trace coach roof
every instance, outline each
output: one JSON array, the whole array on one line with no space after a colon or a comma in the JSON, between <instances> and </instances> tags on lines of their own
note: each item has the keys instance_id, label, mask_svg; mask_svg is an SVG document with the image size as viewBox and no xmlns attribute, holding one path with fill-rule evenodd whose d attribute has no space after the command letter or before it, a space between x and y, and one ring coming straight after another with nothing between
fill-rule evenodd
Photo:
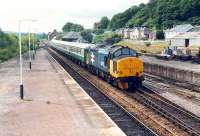
<instances>
[{"instance_id":1,"label":"coach roof","mask_svg":"<svg viewBox=\"0 0 200 136\"><path fill-rule=\"evenodd\" d=\"M53 43L61 44L66 45L70 45L76 47L83 48L87 48L92 46L96 46L93 44L82 43L76 42L71 42L56 40L52 40Z\"/></svg>"}]
</instances>

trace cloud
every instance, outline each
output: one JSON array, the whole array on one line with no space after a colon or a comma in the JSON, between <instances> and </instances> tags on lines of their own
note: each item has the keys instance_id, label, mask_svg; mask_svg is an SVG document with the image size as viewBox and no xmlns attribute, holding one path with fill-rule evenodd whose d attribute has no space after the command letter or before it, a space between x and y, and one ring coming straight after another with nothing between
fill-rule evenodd
<instances>
[{"instance_id":1,"label":"cloud","mask_svg":"<svg viewBox=\"0 0 200 136\"><path fill-rule=\"evenodd\" d=\"M61 30L62 26L68 21L78 23L83 25L87 28L92 28L94 22L99 20L103 16L107 16L110 18L115 14L123 11L133 5L137 5L141 3L147 3L149 0L16 0L18 1L10 0L0 0L1 4L0 13L0 27L4 30L14 31L18 31L18 20L26 18L33 18L38 20L38 22L33 24L28 23L24 22L22 27L22 31L27 31L31 27L37 27L38 31L42 32L43 31L48 32L55 28Z\"/></svg>"}]
</instances>

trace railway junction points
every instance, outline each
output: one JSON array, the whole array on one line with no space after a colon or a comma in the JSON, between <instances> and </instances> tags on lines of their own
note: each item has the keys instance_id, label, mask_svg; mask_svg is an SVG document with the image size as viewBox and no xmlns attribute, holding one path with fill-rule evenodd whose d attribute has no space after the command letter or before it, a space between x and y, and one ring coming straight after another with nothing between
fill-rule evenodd
<instances>
[{"instance_id":1,"label":"railway junction points","mask_svg":"<svg viewBox=\"0 0 200 136\"><path fill-rule=\"evenodd\" d=\"M80 77L76 76L75 72L69 70L69 75L59 63L66 67L65 64L52 57L46 50L41 49L37 52L36 59L33 61L32 70L29 70L25 56L24 67L24 86L25 96L24 100L19 100L19 63L17 58L0 64L0 99L0 136L20 136L25 135L35 136L56 135L61 136L70 135L109 135L107 136L136 135L148 136L153 135L176 135L185 136L193 134L188 127L188 132L184 131L185 127L170 119L175 113L169 116L165 115L160 112L157 116L155 111L147 110L152 108L155 103L151 103L151 107L146 103L148 108L144 107L145 101L141 102L138 97L138 101L129 100L129 94L125 94L121 95L128 98L110 96L110 101L104 95L92 92L96 89L85 83ZM199 106L200 96L198 90L192 91L190 89L183 86L177 86L161 78L166 76L157 77L162 72L168 74L162 74L172 77L173 73L170 74L169 68L176 68L173 72L188 71L188 73L195 72L189 75L194 75L190 79L194 79L192 83L197 84L196 79L198 77L193 74L198 72L198 65L188 66L188 69L181 69L182 62L170 62L165 63L166 61L155 60L152 58L151 62L156 62L151 64L147 58L143 58L146 67L147 75L145 83L148 87L156 89L157 93L167 99L185 109L183 112L191 111L191 117L196 117L200 116ZM189 81L189 78L183 77L177 75L169 80L176 80ZM122 99L125 104L131 104L124 106L123 104L120 106L116 99ZM105 90L112 92L110 84ZM147 77L151 72L156 77ZM99 85L104 85L103 81L99 81ZM180 114L181 115L187 118L187 114ZM90 78L94 81L98 79L91 77ZM116 92L112 94L119 95L117 90ZM143 107L139 104L140 103L144 103ZM74 71L81 71L79 68ZM193 128L198 129L198 126L195 128L195 123ZM176 63L181 65L176 67ZM185 64L183 63L184 67L187 67ZM159 65L163 65L164 69ZM96 85L92 81L91 84ZM198 135L197 131L194 135ZM151 66L147 65L148 62ZM147 97L141 96L146 99ZM153 72L158 71L158 73Z\"/></svg>"}]
</instances>

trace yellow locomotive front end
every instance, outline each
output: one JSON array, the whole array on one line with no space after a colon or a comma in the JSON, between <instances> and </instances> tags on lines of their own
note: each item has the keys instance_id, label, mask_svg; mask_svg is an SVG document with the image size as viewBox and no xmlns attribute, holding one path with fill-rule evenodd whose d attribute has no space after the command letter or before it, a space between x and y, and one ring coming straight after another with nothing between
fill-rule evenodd
<instances>
[{"instance_id":1,"label":"yellow locomotive front end","mask_svg":"<svg viewBox=\"0 0 200 136\"><path fill-rule=\"evenodd\" d=\"M118 57L111 60L110 61L110 74L113 78L115 83L119 88L127 90L125 89L128 89L137 88L142 85L143 77L143 63L139 58L130 56L124 57Z\"/></svg>"}]
</instances>

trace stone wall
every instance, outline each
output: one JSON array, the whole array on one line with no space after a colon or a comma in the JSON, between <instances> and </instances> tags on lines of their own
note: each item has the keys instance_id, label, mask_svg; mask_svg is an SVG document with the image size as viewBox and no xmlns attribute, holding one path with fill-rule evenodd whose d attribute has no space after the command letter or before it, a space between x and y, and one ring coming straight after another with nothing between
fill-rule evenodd
<instances>
[{"instance_id":1,"label":"stone wall","mask_svg":"<svg viewBox=\"0 0 200 136\"><path fill-rule=\"evenodd\" d=\"M147 62L145 62L144 65L144 72L150 74L163 77L184 82L188 82L198 84L200 85L200 73L195 72L182 69L177 69L173 67L164 66L162 65L154 64Z\"/></svg>"}]
</instances>

